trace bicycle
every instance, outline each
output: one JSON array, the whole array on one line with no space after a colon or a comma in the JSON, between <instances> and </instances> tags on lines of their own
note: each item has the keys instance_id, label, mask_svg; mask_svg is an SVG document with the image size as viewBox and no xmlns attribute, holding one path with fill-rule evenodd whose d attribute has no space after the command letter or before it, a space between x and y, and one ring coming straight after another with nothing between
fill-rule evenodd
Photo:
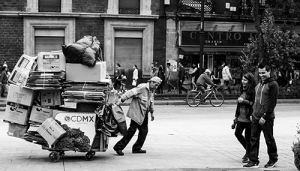
<instances>
[{"instance_id":1,"label":"bicycle","mask_svg":"<svg viewBox=\"0 0 300 171\"><path fill-rule=\"evenodd\" d=\"M213 107L220 107L224 102L224 97L222 93L217 90L216 86L214 86L209 89L205 90L206 95L207 94L203 99L203 101L209 99L210 103ZM201 103L201 99L202 93L198 88L196 90L192 90L189 92L188 93L186 99L187 104L191 107L197 107Z\"/></svg>"}]
</instances>

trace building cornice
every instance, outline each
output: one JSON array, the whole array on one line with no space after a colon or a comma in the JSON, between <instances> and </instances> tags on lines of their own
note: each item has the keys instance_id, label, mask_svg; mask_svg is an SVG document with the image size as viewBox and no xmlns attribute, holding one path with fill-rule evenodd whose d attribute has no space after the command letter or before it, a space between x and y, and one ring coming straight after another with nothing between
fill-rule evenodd
<instances>
[{"instance_id":1,"label":"building cornice","mask_svg":"<svg viewBox=\"0 0 300 171\"><path fill-rule=\"evenodd\" d=\"M157 19L160 17L157 15L138 15L114 14L96 13L56 13L48 12L50 13L44 12L37 12L39 13L27 12L9 11L0 11L0 16L20 17L63 17L82 18L112 18L137 19Z\"/></svg>"}]
</instances>

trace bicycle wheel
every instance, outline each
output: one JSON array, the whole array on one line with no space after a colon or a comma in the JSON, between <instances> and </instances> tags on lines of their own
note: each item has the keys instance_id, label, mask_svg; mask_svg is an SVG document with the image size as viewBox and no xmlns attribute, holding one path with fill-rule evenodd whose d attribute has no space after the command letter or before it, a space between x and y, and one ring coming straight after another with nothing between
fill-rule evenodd
<instances>
[{"instance_id":1,"label":"bicycle wheel","mask_svg":"<svg viewBox=\"0 0 300 171\"><path fill-rule=\"evenodd\" d=\"M200 93L197 91L190 91L187 95L186 100L187 104L191 107L196 107L200 104L201 100L200 97L201 99L201 93Z\"/></svg>"},{"instance_id":2,"label":"bicycle wheel","mask_svg":"<svg viewBox=\"0 0 300 171\"><path fill-rule=\"evenodd\" d=\"M215 107L220 107L224 102L224 97L222 93L217 91L216 91L212 93L210 97L210 104Z\"/></svg>"}]
</instances>

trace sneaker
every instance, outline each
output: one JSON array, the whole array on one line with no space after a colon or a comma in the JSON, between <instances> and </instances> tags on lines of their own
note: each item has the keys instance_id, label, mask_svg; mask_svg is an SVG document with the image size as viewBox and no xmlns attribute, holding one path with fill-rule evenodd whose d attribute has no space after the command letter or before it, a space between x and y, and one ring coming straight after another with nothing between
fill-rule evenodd
<instances>
[{"instance_id":1,"label":"sneaker","mask_svg":"<svg viewBox=\"0 0 300 171\"><path fill-rule=\"evenodd\" d=\"M272 168L279 162L277 161L268 161L268 163L263 167L268 168Z\"/></svg>"},{"instance_id":2,"label":"sneaker","mask_svg":"<svg viewBox=\"0 0 300 171\"><path fill-rule=\"evenodd\" d=\"M256 162L250 161L245 165L242 167L254 168L258 168L259 166L259 162Z\"/></svg>"}]
</instances>

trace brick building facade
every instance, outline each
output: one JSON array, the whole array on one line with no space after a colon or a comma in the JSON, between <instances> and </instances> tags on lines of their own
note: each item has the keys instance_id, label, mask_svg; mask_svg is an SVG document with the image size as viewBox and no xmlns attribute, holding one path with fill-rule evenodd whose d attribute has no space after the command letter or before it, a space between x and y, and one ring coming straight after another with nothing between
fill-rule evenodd
<instances>
[{"instance_id":1,"label":"brick building facade","mask_svg":"<svg viewBox=\"0 0 300 171\"><path fill-rule=\"evenodd\" d=\"M105 61L107 61L107 69L109 74L113 75L116 63L121 63L127 71L129 77L133 65L137 62L139 67L140 77L140 82L143 82L150 77L151 63L155 61L164 66L165 64L165 33L164 2L159 0L144 1L140 0L131 0L130 4L138 4L134 7L138 12L133 14L129 11L121 12L122 1L116 0L87 0L83 1L79 0L57 0L53 1L43 0L2 0L0 3L0 36L2 41L0 43L0 63L6 62L11 70L19 58L23 53L32 56L36 56L41 45L37 46L37 42L41 42L47 44L50 39L64 44L74 43L85 35L89 35L96 36L101 44ZM47 5L53 6L56 2L58 6L58 11L51 12L52 9L46 9L46 11L40 12L42 8L42 4L47 7ZM138 45L138 51L134 52L135 57L130 59L130 49L134 49ZM60 50L58 45L55 50ZM50 38L44 42L46 38Z\"/></svg>"}]
</instances>

